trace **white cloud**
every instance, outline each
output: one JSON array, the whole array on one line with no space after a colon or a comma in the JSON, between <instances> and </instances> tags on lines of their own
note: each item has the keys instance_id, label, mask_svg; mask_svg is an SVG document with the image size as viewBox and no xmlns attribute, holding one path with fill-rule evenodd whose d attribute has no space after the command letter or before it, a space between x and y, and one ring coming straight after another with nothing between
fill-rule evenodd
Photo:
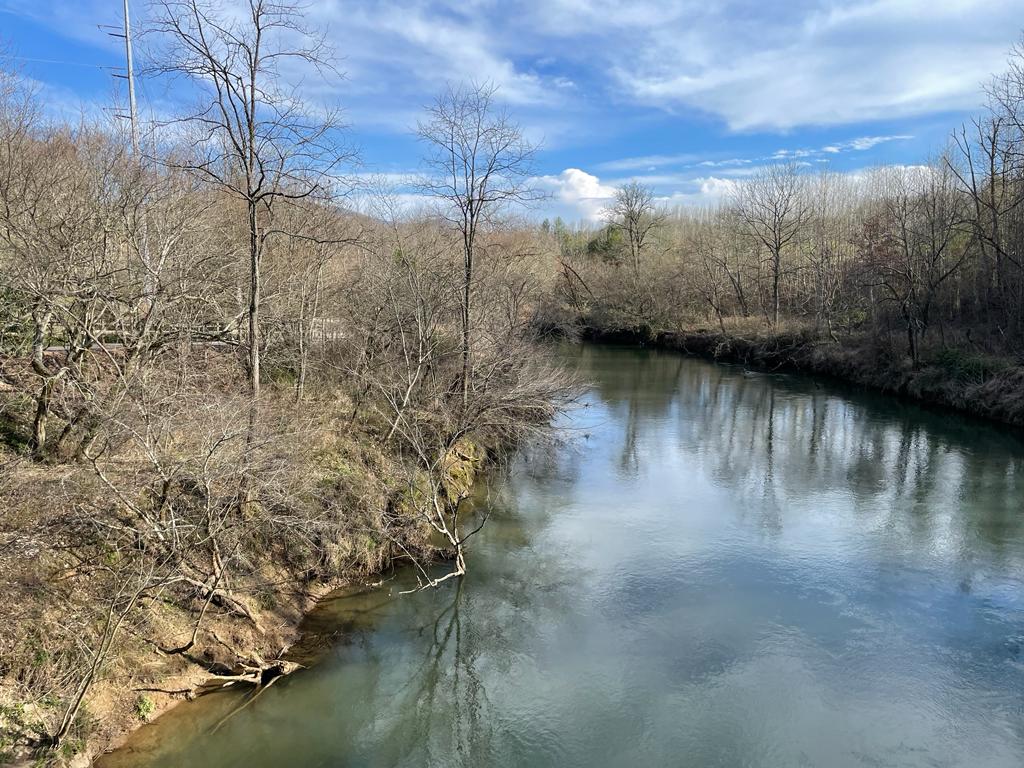
<instances>
[{"instance_id":1,"label":"white cloud","mask_svg":"<svg viewBox=\"0 0 1024 768\"><path fill-rule=\"evenodd\" d=\"M701 194L705 196L714 197L723 197L734 193L738 187L737 181L712 177L701 180Z\"/></svg>"},{"instance_id":2,"label":"white cloud","mask_svg":"<svg viewBox=\"0 0 1024 768\"><path fill-rule=\"evenodd\" d=\"M617 187L633 180L657 190L656 203L668 208L685 207L713 207L726 201L739 190L745 178L762 170L766 166L751 166L746 168L728 170L737 172L732 175L717 174L688 177L683 174L666 176L638 176L620 179L604 179L577 168L569 168L556 175L539 177L535 180L539 186L551 193L551 199L532 213L537 216L551 217L559 216L568 221L602 222ZM896 164L875 168L860 169L842 172L839 177L854 187L898 183L914 186L925 183L933 171L929 166ZM811 169L812 163L797 163Z\"/></svg>"},{"instance_id":3,"label":"white cloud","mask_svg":"<svg viewBox=\"0 0 1024 768\"><path fill-rule=\"evenodd\" d=\"M751 159L739 158L730 158L732 159L720 160L706 160L698 163L699 166L706 167L719 167L740 166L749 164L753 162Z\"/></svg>"},{"instance_id":4,"label":"white cloud","mask_svg":"<svg viewBox=\"0 0 1024 768\"><path fill-rule=\"evenodd\" d=\"M860 151L866 151L871 149L878 145L894 141L912 140L914 137L910 135L893 135L891 136L868 136L856 138L849 141L830 145L823 147L821 151L826 153L837 154L847 150Z\"/></svg>"},{"instance_id":5,"label":"white cloud","mask_svg":"<svg viewBox=\"0 0 1024 768\"><path fill-rule=\"evenodd\" d=\"M615 187L602 183L598 177L576 168L567 168L557 175L542 176L537 179L538 185L551 193L557 213L570 220L585 219L591 221L600 221L608 203L615 194Z\"/></svg>"},{"instance_id":6,"label":"white cloud","mask_svg":"<svg viewBox=\"0 0 1024 768\"><path fill-rule=\"evenodd\" d=\"M614 195L617 186L628 181L637 181L649 186L664 185L663 192L656 197L657 203L670 207L681 205L692 206L707 206L716 204L734 192L740 183L732 179L716 176L689 178L678 176L634 177L618 180L603 180L597 176L577 168L569 168L557 175L545 176L537 178L538 185L551 193L551 201L536 213L548 216L559 216L569 221L583 220L594 223L601 222Z\"/></svg>"},{"instance_id":7,"label":"white cloud","mask_svg":"<svg viewBox=\"0 0 1024 768\"><path fill-rule=\"evenodd\" d=\"M390 140L414 127L424 105L450 81L492 80L529 136L549 148L570 143L588 152L586 138L597 135L610 144L616 132L628 130L632 141L652 125L663 130L661 110L696 130L694 145L680 135L679 148L705 148L721 122L734 131L788 131L804 125L845 125L973 108L980 100L979 84L1004 66L1006 52L1021 25L1021 0L793 0L778 4L755 0L449 0L312 0L304 14L308 25L325 32L340 56L345 79L303 79L303 92L318 102L340 104L356 131ZM650 146L623 151L633 155L595 164L578 156L560 157L556 169L576 163L606 175L644 174L666 187L678 186L667 178L689 168L688 184L703 175L734 179L765 163L794 160L817 162L844 153L864 153L883 143L910 139L903 131L919 132L917 127L845 128L853 138L831 141L799 139L774 154L762 145L744 157L743 138L731 137L731 148L719 152L643 154ZM95 29L95 23L119 23L119 5L105 0L0 0L0 10L32 19L64 36L95 45L113 65L120 59L117 41ZM406 144L403 156L386 158L387 168L415 163L415 152ZM140 25L147 5L134 0ZM662 133L656 151L664 151Z\"/></svg>"},{"instance_id":8,"label":"white cloud","mask_svg":"<svg viewBox=\"0 0 1024 768\"><path fill-rule=\"evenodd\" d=\"M700 155L689 153L666 155L651 155L623 158L600 163L597 167L603 170L616 171L647 170L670 165L683 165L693 163L700 159Z\"/></svg>"},{"instance_id":9,"label":"white cloud","mask_svg":"<svg viewBox=\"0 0 1024 768\"><path fill-rule=\"evenodd\" d=\"M719 116L734 130L787 129L806 124L830 125L974 107L979 101L979 85L1004 65L1007 50L1021 24L1020 0L956 0L938 3L916 0L807 1L781 8L772 3L756 10L740 0L718 5L719 11L696 16L685 29L671 26L649 30L640 45L644 54L615 63L611 69L620 87L647 104L687 106Z\"/></svg>"},{"instance_id":10,"label":"white cloud","mask_svg":"<svg viewBox=\"0 0 1024 768\"><path fill-rule=\"evenodd\" d=\"M716 205L735 193L739 186L739 182L729 179L711 176L692 180L690 188L675 192L670 195L659 198L660 202L669 207L680 206L699 207Z\"/></svg>"},{"instance_id":11,"label":"white cloud","mask_svg":"<svg viewBox=\"0 0 1024 768\"><path fill-rule=\"evenodd\" d=\"M795 149L791 150L787 149L780 149L773 154L769 159L778 160L789 160L795 158L802 158L814 155L817 151L809 149Z\"/></svg>"},{"instance_id":12,"label":"white cloud","mask_svg":"<svg viewBox=\"0 0 1024 768\"><path fill-rule=\"evenodd\" d=\"M406 59L413 65L406 71L406 76L438 89L446 82L468 79L491 82L500 88L504 100L513 103L540 103L549 100L549 93L541 77L533 73L521 71L493 45L487 30L474 25L471 19L445 18L414 8L368 8L354 14L351 8L346 7L326 16L327 21L342 29L355 27L359 38L354 34L345 34L346 50L359 52L361 59ZM381 37L390 38L391 45L381 48L378 44Z\"/></svg>"},{"instance_id":13,"label":"white cloud","mask_svg":"<svg viewBox=\"0 0 1024 768\"><path fill-rule=\"evenodd\" d=\"M535 71L530 60L519 61L519 40L503 36L497 5L487 0L456 3L445 0L383 0L372 2L343 2L339 0L314 0L303 7L304 22L316 33L323 32L339 58L338 67L345 77L329 77L326 83L304 71L285 72L288 77L301 84L306 98L344 106L348 119L362 128L373 127L404 133L414 126L423 108L450 82L488 82L498 87L502 103L533 110L547 110L569 97L579 86L562 71ZM120 25L122 8L105 0L54 0L41 4L36 0L0 0L0 12L27 18L64 36L105 50L111 64L120 62L117 41L96 28L96 24ZM133 16L134 25L141 30L151 9L137 0ZM541 120L547 132L559 131L564 125L553 113L550 120ZM226 14L238 10L240 0L222 0ZM294 70L294 61L281 65ZM144 46L140 44L139 57L141 62Z\"/></svg>"},{"instance_id":14,"label":"white cloud","mask_svg":"<svg viewBox=\"0 0 1024 768\"><path fill-rule=\"evenodd\" d=\"M769 164L783 162L794 162L798 165L809 165L807 161L826 162L833 156L844 153L867 151L883 143L914 139L909 135L888 135L884 136L862 136L838 142L818 148L781 148L766 156L736 157L727 157L723 159L702 159L700 155L691 154L657 155L624 158L600 163L596 167L601 170L614 171L638 171L642 173L630 175L629 179L651 185L676 184L681 178L691 182L695 176L694 169L715 169L720 175L737 176L751 175ZM669 166L692 170L668 174L658 171Z\"/></svg>"}]
</instances>

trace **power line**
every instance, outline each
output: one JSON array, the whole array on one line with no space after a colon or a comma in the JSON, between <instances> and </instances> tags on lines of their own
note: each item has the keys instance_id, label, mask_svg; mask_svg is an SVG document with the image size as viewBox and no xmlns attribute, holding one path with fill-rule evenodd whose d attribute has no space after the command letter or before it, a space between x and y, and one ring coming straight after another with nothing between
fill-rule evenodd
<instances>
[{"instance_id":1,"label":"power line","mask_svg":"<svg viewBox=\"0 0 1024 768\"><path fill-rule=\"evenodd\" d=\"M65 65L101 69L114 69L119 67L112 67L108 65L104 65L70 61L30 57L11 54L3 54L0 59L10 59L28 62Z\"/></svg>"}]
</instances>

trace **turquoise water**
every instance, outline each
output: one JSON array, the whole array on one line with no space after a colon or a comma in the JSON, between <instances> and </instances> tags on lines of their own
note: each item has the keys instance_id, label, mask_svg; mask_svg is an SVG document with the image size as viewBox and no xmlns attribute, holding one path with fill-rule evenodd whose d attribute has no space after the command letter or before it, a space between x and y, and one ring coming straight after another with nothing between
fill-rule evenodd
<instances>
[{"instance_id":1,"label":"turquoise water","mask_svg":"<svg viewBox=\"0 0 1024 768\"><path fill-rule=\"evenodd\" d=\"M337 599L314 616L316 630L335 639L322 662L277 684L214 731L216 723L239 704L238 697L209 697L177 709L139 732L106 766L730 766L1024 766L1024 445L1015 434L986 424L796 377L761 374L652 351L586 346L567 349L566 360L594 385L565 423L566 444L526 452L490 491L491 519L473 544L468 578L434 591L398 596L412 575L400 574L382 587Z\"/></svg>"}]
</instances>

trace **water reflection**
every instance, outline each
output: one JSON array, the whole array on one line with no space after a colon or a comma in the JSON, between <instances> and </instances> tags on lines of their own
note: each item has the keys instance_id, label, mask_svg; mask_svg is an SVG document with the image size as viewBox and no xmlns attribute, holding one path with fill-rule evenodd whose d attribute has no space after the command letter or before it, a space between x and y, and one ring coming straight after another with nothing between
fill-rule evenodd
<instances>
[{"instance_id":1,"label":"water reflection","mask_svg":"<svg viewBox=\"0 0 1024 768\"><path fill-rule=\"evenodd\" d=\"M565 351L593 386L586 405L568 418L571 445L528 451L510 472L472 553L472 573L461 585L408 597L395 597L409 576L399 573L391 589L351 594L317 615L311 636L331 641L333 650L319 666L282 683L211 736L210 729L230 703L199 703L158 722L107 764L243 766L560 766L909 765L1019 766L1024 763L1024 491L1020 481L1024 448L1014 434L955 416L785 375L757 374L650 351L583 347Z\"/></svg>"},{"instance_id":2,"label":"water reflection","mask_svg":"<svg viewBox=\"0 0 1024 768\"><path fill-rule=\"evenodd\" d=\"M807 500L830 507L850 504L867 530L886 529L914 539L913 546L921 551L954 549L968 560L984 547L985 560L999 556L1001 568L1023 568L1021 542L1024 532L1024 450L1018 435L949 413L896 402L889 398L830 387L799 377L746 372L736 367L717 366L646 350L608 351L590 346L579 351L580 365L596 381L595 394L623 422L619 471L633 478L644 470L636 456L656 456L668 448L682 451L695 471L711 477L747 509L756 510L766 531L779 534L787 516L804 517Z\"/></svg>"}]
</instances>

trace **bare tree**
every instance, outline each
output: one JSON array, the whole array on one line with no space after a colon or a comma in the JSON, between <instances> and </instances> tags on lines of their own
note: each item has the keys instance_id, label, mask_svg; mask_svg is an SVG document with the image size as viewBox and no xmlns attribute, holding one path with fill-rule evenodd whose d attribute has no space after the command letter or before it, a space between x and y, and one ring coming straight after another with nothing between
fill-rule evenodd
<instances>
[{"instance_id":1,"label":"bare tree","mask_svg":"<svg viewBox=\"0 0 1024 768\"><path fill-rule=\"evenodd\" d=\"M948 162L943 161L923 167L883 169L875 173L876 195L876 217L866 231L870 236L865 246L872 278L898 307L906 331L908 352L915 367L920 363L920 341L931 325L933 312L943 286L960 268L969 254L960 237L965 223L964 199L955 189L955 179Z\"/></svg>"},{"instance_id":2,"label":"bare tree","mask_svg":"<svg viewBox=\"0 0 1024 768\"><path fill-rule=\"evenodd\" d=\"M469 86L449 87L427 111L427 118L419 124L417 134L426 147L425 174L419 183L420 190L438 202L440 215L457 231L461 239L463 266L461 313L462 363L460 382L464 402L468 401L472 366L472 304L475 262L479 241L498 216L510 206L537 200L542 196L531 183L532 166L536 147L525 138L521 129L506 112L494 104L497 87L490 84L475 84Z\"/></svg>"},{"instance_id":3,"label":"bare tree","mask_svg":"<svg viewBox=\"0 0 1024 768\"><path fill-rule=\"evenodd\" d=\"M157 14L148 33L156 42L149 69L151 74L184 76L203 92L196 110L172 121L190 128L197 148L196 156L175 163L244 205L247 236L248 286L247 316L248 320L247 366L254 413L260 397L260 314L263 291L262 260L269 239L276 236L314 236L308 232L292 232L278 226L277 205L308 199L329 200L337 191L338 173L354 156L352 150L339 143L340 119L338 113L305 103L285 78L285 67L312 70L319 74L336 74L324 38L303 25L303 5L289 0L245 0L242 13L231 13L212 0L156 0Z\"/></svg>"},{"instance_id":4,"label":"bare tree","mask_svg":"<svg viewBox=\"0 0 1024 768\"><path fill-rule=\"evenodd\" d=\"M771 317L773 325L778 325L780 311L780 288L784 270L784 259L790 247L801 233L808 217L808 211L803 180L795 164L782 164L770 166L740 186L733 202L738 215L749 236L767 250L771 269Z\"/></svg>"},{"instance_id":5,"label":"bare tree","mask_svg":"<svg viewBox=\"0 0 1024 768\"><path fill-rule=\"evenodd\" d=\"M665 214L657 208L653 190L636 182L632 182L616 189L614 200L607 212L607 217L611 226L622 232L628 244L632 268L635 280L640 278L642 257L645 249L649 244L651 236L664 224Z\"/></svg>"},{"instance_id":6,"label":"bare tree","mask_svg":"<svg viewBox=\"0 0 1024 768\"><path fill-rule=\"evenodd\" d=\"M828 172L822 172L815 177L809 186L810 208L810 239L807 256L814 284L815 316L818 327L824 326L832 341L838 342L834 326L835 307L838 300L844 272L844 264L850 260L854 237L854 221L853 211L857 201L855 188L841 179L838 175Z\"/></svg>"},{"instance_id":7,"label":"bare tree","mask_svg":"<svg viewBox=\"0 0 1024 768\"><path fill-rule=\"evenodd\" d=\"M84 670L63 712L59 725L50 738L52 748L58 748L63 744L75 723L88 694L109 661L120 633L146 591L159 588L166 581L160 569L163 564L159 558L151 559L124 546L116 550L124 559L115 561L117 568L110 568L111 594L101 607L101 619L98 623L99 629L91 643L86 656Z\"/></svg>"},{"instance_id":8,"label":"bare tree","mask_svg":"<svg viewBox=\"0 0 1024 768\"><path fill-rule=\"evenodd\" d=\"M971 119L970 128L963 126L952 136L957 158L949 157L947 163L970 199L972 208L971 224L982 257L990 267L986 275L987 300L993 300L1000 311L1003 323L1009 327L1020 326L1019 309L1021 299L1019 278L1024 264L1013 230L1024 212L1024 187L1019 183L1024 174L1024 134L1020 133L1006 107L1012 101L1011 90L1004 84L999 87L1000 98L991 100L986 116Z\"/></svg>"}]
</instances>

